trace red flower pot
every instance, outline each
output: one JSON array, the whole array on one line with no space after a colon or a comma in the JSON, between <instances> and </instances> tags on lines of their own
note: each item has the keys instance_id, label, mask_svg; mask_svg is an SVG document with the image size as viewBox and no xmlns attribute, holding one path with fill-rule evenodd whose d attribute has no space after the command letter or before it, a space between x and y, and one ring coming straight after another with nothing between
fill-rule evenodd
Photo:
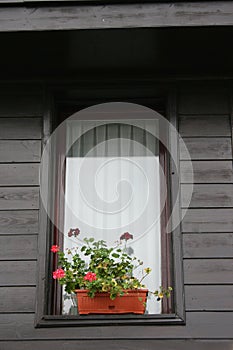
<instances>
[{"instance_id":1,"label":"red flower pot","mask_svg":"<svg viewBox=\"0 0 233 350\"><path fill-rule=\"evenodd\" d=\"M96 293L95 298L90 298L87 294L89 290L76 290L77 296L77 300L78 310L79 314L123 314L129 313L140 314L144 314L148 291L144 289L140 289L138 290L126 290L123 296L116 297L114 300L110 300L109 293Z\"/></svg>"}]
</instances>

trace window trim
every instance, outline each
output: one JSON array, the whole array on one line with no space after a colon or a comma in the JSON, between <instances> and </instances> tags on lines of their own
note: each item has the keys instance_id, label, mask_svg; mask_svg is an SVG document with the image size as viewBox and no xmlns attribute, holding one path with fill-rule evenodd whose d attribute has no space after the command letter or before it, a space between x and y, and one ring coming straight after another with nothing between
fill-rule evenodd
<instances>
[{"instance_id":1,"label":"window trim","mask_svg":"<svg viewBox=\"0 0 233 350\"><path fill-rule=\"evenodd\" d=\"M50 239L48 233L51 229L51 222L48 220L46 212L42 204L40 206L38 248L39 252L38 257L38 277L36 301L35 327L94 326L107 326L119 324L132 325L180 324L181 325L185 324L184 292L183 273L181 235L181 229L180 224L172 233L172 240L170 248L172 252L173 270L172 272L173 276L172 285L174 290L173 295L175 312L170 314L148 315L87 315L84 319L79 316L63 315L50 315L48 308L48 300L52 297L51 292L51 288L49 288L49 276L48 272L51 268L50 253L49 255ZM52 122L54 107L54 92L50 91L46 97L45 111L44 115L43 132L43 140L42 145L45 145L52 129ZM173 169L174 165L170 162L169 176L170 180L170 200L171 206L175 203L179 189L179 169ZM169 90L168 94L166 110L169 119L173 126L177 128L176 97L176 92ZM170 135L169 140L177 161L178 160L179 142L176 135ZM180 204L175 215L181 216Z\"/></svg>"}]
</instances>

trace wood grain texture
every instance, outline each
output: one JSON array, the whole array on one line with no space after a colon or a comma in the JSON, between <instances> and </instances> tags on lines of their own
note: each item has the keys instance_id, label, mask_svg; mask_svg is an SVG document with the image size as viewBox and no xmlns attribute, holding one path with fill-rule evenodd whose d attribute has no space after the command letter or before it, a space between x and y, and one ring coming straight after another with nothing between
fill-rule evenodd
<instances>
[{"instance_id":1,"label":"wood grain texture","mask_svg":"<svg viewBox=\"0 0 233 350\"><path fill-rule=\"evenodd\" d=\"M40 30L85 29L124 28L182 26L232 25L232 21L233 5L226 1L221 3L218 1L207 5L199 3L188 3L174 4L165 3L143 4L119 4L100 6L72 6L72 10L69 6L64 6L54 7L50 6L29 8L25 7L19 7L13 10L10 7L2 8L0 16L0 31Z\"/></svg>"},{"instance_id":2,"label":"wood grain texture","mask_svg":"<svg viewBox=\"0 0 233 350\"><path fill-rule=\"evenodd\" d=\"M1 103L0 104L0 117L41 117L43 113L43 99L42 94L38 90L38 94L34 95L30 91L34 89L30 85L30 89L27 87L21 85L14 84L13 88L11 83L11 86L4 85L4 88L0 90Z\"/></svg>"},{"instance_id":3,"label":"wood grain texture","mask_svg":"<svg viewBox=\"0 0 233 350\"><path fill-rule=\"evenodd\" d=\"M28 163L24 164L18 164L14 163L16 164L0 164L0 186L8 186L35 185L39 185L39 164L32 163L32 164Z\"/></svg>"},{"instance_id":4,"label":"wood grain texture","mask_svg":"<svg viewBox=\"0 0 233 350\"><path fill-rule=\"evenodd\" d=\"M0 118L0 139L40 139L41 137L42 126L42 122L41 118L20 118L16 117L18 118Z\"/></svg>"},{"instance_id":5,"label":"wood grain texture","mask_svg":"<svg viewBox=\"0 0 233 350\"><path fill-rule=\"evenodd\" d=\"M219 185L211 184L199 184L201 185L195 184L194 186L187 184L181 184L181 204L183 208L189 208L187 207L193 208L204 207L202 208L209 207L233 207L233 184L217 184ZM191 201L189 204L190 197L192 193Z\"/></svg>"},{"instance_id":6,"label":"wood grain texture","mask_svg":"<svg viewBox=\"0 0 233 350\"><path fill-rule=\"evenodd\" d=\"M213 161L192 161L193 171L194 183L233 183L233 179L232 162L230 161L219 161L215 160ZM187 161L180 161L180 169L181 183L192 183L191 172Z\"/></svg>"},{"instance_id":7,"label":"wood grain texture","mask_svg":"<svg viewBox=\"0 0 233 350\"><path fill-rule=\"evenodd\" d=\"M205 233L197 234L193 233L191 234L183 234L183 252L185 258L214 258L229 257L227 258L233 257L233 233L211 233L203 234Z\"/></svg>"},{"instance_id":8,"label":"wood grain texture","mask_svg":"<svg viewBox=\"0 0 233 350\"><path fill-rule=\"evenodd\" d=\"M188 259L184 261L184 280L185 284L233 284L233 276L232 272L233 268L233 259Z\"/></svg>"},{"instance_id":9,"label":"wood grain texture","mask_svg":"<svg viewBox=\"0 0 233 350\"><path fill-rule=\"evenodd\" d=\"M31 234L38 233L38 211L36 210L26 210L18 211L14 210L16 211L0 211L0 233L3 234Z\"/></svg>"},{"instance_id":10,"label":"wood grain texture","mask_svg":"<svg viewBox=\"0 0 233 350\"><path fill-rule=\"evenodd\" d=\"M224 159L222 160L232 159L231 138L185 138L183 140L190 154L192 160L213 160ZM183 160L188 159L185 151L183 143L180 143L180 159Z\"/></svg>"},{"instance_id":11,"label":"wood grain texture","mask_svg":"<svg viewBox=\"0 0 233 350\"><path fill-rule=\"evenodd\" d=\"M183 232L191 233L192 232L196 233L201 232L233 232L233 209L188 209L182 222L182 228Z\"/></svg>"},{"instance_id":12,"label":"wood grain texture","mask_svg":"<svg viewBox=\"0 0 233 350\"><path fill-rule=\"evenodd\" d=\"M199 116L204 114L212 116L215 115L230 114L230 101L229 94L228 90L223 87L216 87L198 84L190 89L190 85L187 89L183 88L180 92L178 98L179 109L179 114L188 115L197 115Z\"/></svg>"},{"instance_id":13,"label":"wood grain texture","mask_svg":"<svg viewBox=\"0 0 233 350\"><path fill-rule=\"evenodd\" d=\"M5 210L12 209L10 210L19 209L39 209L39 188L29 187L0 187L0 210Z\"/></svg>"},{"instance_id":14,"label":"wood grain texture","mask_svg":"<svg viewBox=\"0 0 233 350\"><path fill-rule=\"evenodd\" d=\"M205 286L195 286L185 286L185 290L186 310L191 311L214 311L233 310L233 286L221 286L217 285Z\"/></svg>"},{"instance_id":15,"label":"wood grain texture","mask_svg":"<svg viewBox=\"0 0 233 350\"><path fill-rule=\"evenodd\" d=\"M35 286L36 282L36 261L3 261L1 262L1 266L2 272L0 278L0 286Z\"/></svg>"},{"instance_id":16,"label":"wood grain texture","mask_svg":"<svg viewBox=\"0 0 233 350\"><path fill-rule=\"evenodd\" d=\"M24 141L26 140L17 141L13 140L7 141L0 140L0 162L2 163L9 162L7 163L16 162L38 162L40 161L41 151L41 142L39 141Z\"/></svg>"},{"instance_id":17,"label":"wood grain texture","mask_svg":"<svg viewBox=\"0 0 233 350\"><path fill-rule=\"evenodd\" d=\"M35 235L21 235L17 236L17 235L12 236L8 235L0 235L0 247L4 247L4 249L0 249L0 260L15 260L36 259L37 257L37 236Z\"/></svg>"},{"instance_id":18,"label":"wood grain texture","mask_svg":"<svg viewBox=\"0 0 233 350\"><path fill-rule=\"evenodd\" d=\"M0 287L0 313L19 313L17 312L23 313L34 312L35 308L35 287Z\"/></svg>"},{"instance_id":19,"label":"wood grain texture","mask_svg":"<svg viewBox=\"0 0 233 350\"><path fill-rule=\"evenodd\" d=\"M225 116L226 115L220 115L214 116L210 115L206 116L207 115L199 115L195 116L191 115L192 116L180 116L179 121L179 132L182 137L197 137L195 136L201 137L208 136L231 136L230 119L229 115Z\"/></svg>"},{"instance_id":20,"label":"wood grain texture","mask_svg":"<svg viewBox=\"0 0 233 350\"><path fill-rule=\"evenodd\" d=\"M188 339L198 338L199 339L215 339L218 341L222 338L232 340L232 320L233 312L187 312L186 319L186 326L169 326L169 327L157 325L158 326L132 326L124 327L117 325L113 327L109 326L101 327L60 327L40 328L38 329L34 327L34 315L30 314L3 314L0 318L0 340L28 340L29 344L32 339L40 341L47 340L55 341L55 339L63 344L61 341L69 343L69 340L85 342L88 350L91 343L95 341L102 350L103 346L111 350L111 343L120 341L123 347L120 347L120 349L124 349L124 343L131 347L138 342L138 349L143 349L148 350L147 345L152 342L154 350L157 339L161 339L163 343L167 340L171 339L170 345L173 346L174 339L186 339L185 344L187 350ZM80 350L86 349L80 346ZM119 343L117 347L119 349Z\"/></svg>"},{"instance_id":21,"label":"wood grain texture","mask_svg":"<svg viewBox=\"0 0 233 350\"><path fill-rule=\"evenodd\" d=\"M44 340L16 341L0 342L1 350L42 350L50 350L51 348L65 350L65 349L74 350L94 350L103 349L103 345L106 349L113 350L158 350L156 349L165 350L228 350L232 350L233 341L229 340L165 340L167 339L159 340L152 339L150 340L142 339L132 340L109 340L107 339L103 341L99 340L94 340L90 341L86 340L54 340L50 341Z\"/></svg>"}]
</instances>

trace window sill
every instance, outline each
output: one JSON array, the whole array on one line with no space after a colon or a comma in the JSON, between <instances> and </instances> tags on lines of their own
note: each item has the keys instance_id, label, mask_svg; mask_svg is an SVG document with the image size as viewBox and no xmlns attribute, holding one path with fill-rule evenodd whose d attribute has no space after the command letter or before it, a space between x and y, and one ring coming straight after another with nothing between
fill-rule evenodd
<instances>
[{"instance_id":1,"label":"window sill","mask_svg":"<svg viewBox=\"0 0 233 350\"><path fill-rule=\"evenodd\" d=\"M87 315L83 316L61 315L48 315L44 316L36 323L35 328L51 327L82 326L104 326L127 325L144 325L142 326L151 325L185 325L185 319L175 314L151 315L116 315Z\"/></svg>"}]
</instances>

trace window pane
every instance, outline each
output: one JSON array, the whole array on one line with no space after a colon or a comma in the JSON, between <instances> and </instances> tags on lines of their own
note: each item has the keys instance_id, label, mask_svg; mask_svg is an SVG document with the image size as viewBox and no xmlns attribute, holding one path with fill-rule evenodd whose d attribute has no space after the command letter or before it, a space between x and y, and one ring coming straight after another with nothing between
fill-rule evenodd
<instances>
[{"instance_id":1,"label":"window pane","mask_svg":"<svg viewBox=\"0 0 233 350\"><path fill-rule=\"evenodd\" d=\"M64 251L82 243L83 238L88 237L106 240L109 245L114 246L124 232L130 232L133 236L133 240L128 241L127 246L130 252L144 262L143 268L139 268L137 278L141 276L144 267L152 267L152 273L145 279L145 283L149 290L154 290L161 285L161 238L160 215L166 196L163 192L162 198L160 193L161 173L159 158L159 144L156 138L147 131L159 128L157 120L145 120L138 126L132 125L127 121L113 121L109 123L98 121L73 121L67 124L67 144L71 145L66 160L65 191L65 205L64 232L68 232L72 228L78 227L82 233L77 238L65 236L64 241ZM156 302L154 297L147 304L147 312L152 314L161 312L161 304ZM70 300L64 300L63 313L70 313Z\"/></svg>"}]
</instances>

